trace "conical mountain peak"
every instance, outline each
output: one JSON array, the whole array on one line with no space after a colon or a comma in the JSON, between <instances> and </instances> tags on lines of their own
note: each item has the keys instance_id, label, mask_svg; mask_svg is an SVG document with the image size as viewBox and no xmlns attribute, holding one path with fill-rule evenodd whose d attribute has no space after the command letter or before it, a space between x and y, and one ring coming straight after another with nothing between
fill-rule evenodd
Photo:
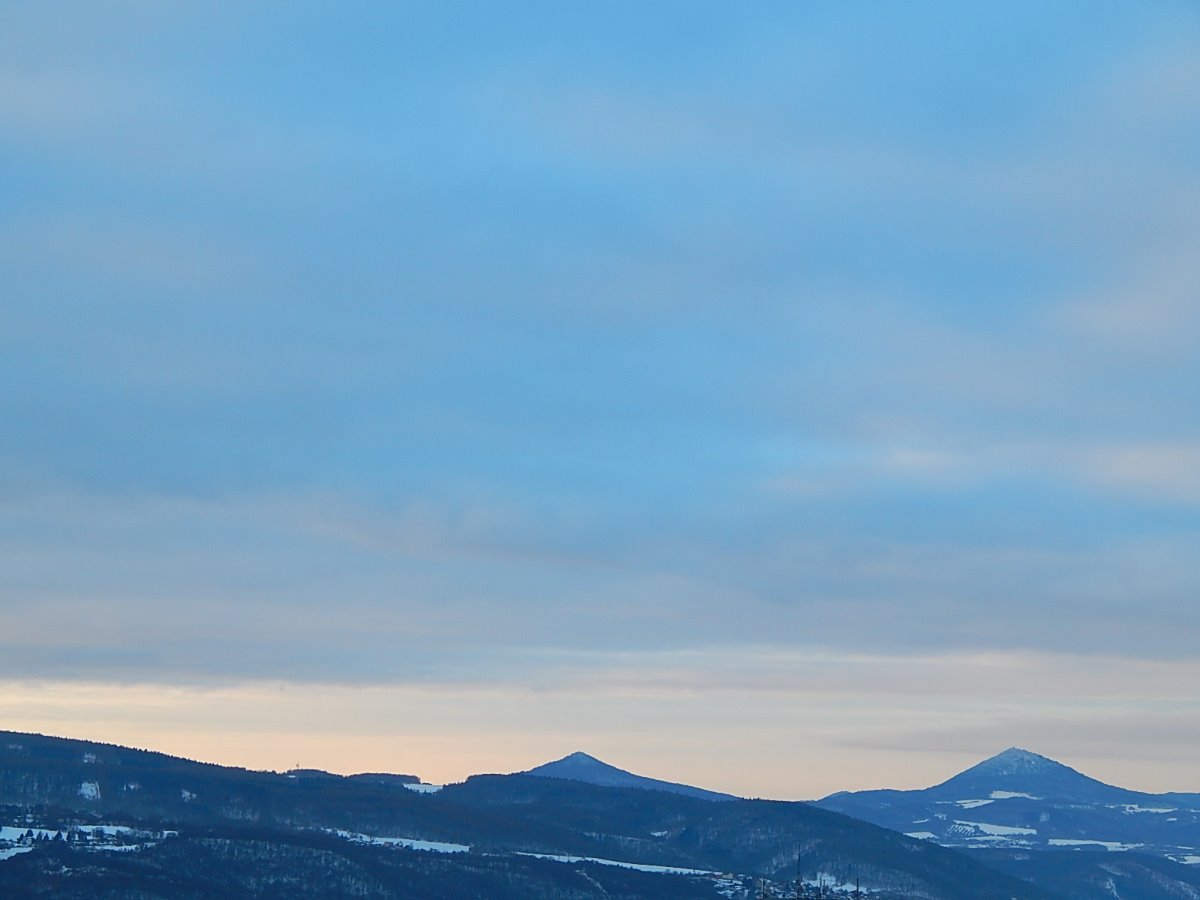
<instances>
[{"instance_id":1,"label":"conical mountain peak","mask_svg":"<svg viewBox=\"0 0 1200 900\"><path fill-rule=\"evenodd\" d=\"M1013 746L977 764L974 769L980 771L986 771L998 775L1011 775L1052 771L1056 769L1068 769L1068 767L1040 754L1021 748Z\"/></svg>"},{"instance_id":2,"label":"conical mountain peak","mask_svg":"<svg viewBox=\"0 0 1200 900\"><path fill-rule=\"evenodd\" d=\"M622 776L632 776L623 770L614 767L591 755L581 751L575 751L563 757L546 763L529 770L529 773L543 777L555 777L573 780L591 780L599 775L608 779L616 778L620 781Z\"/></svg>"},{"instance_id":3,"label":"conical mountain peak","mask_svg":"<svg viewBox=\"0 0 1200 900\"><path fill-rule=\"evenodd\" d=\"M728 795L690 786L672 783L637 775L618 768L581 751L576 751L566 756L531 769L526 774L538 777L566 780L606 787L633 788L670 792L708 800L724 800L735 799Z\"/></svg>"},{"instance_id":4,"label":"conical mountain peak","mask_svg":"<svg viewBox=\"0 0 1200 900\"><path fill-rule=\"evenodd\" d=\"M1055 798L1079 801L1098 801L1103 797L1109 802L1121 802L1130 792L1107 785L1087 776L1068 766L1038 753L1013 746L969 768L932 789L955 798L992 797L992 792L1023 792L1041 798Z\"/></svg>"},{"instance_id":5,"label":"conical mountain peak","mask_svg":"<svg viewBox=\"0 0 1200 900\"><path fill-rule=\"evenodd\" d=\"M583 751L574 751L556 762L587 763L597 763L603 765L607 765L597 758Z\"/></svg>"}]
</instances>

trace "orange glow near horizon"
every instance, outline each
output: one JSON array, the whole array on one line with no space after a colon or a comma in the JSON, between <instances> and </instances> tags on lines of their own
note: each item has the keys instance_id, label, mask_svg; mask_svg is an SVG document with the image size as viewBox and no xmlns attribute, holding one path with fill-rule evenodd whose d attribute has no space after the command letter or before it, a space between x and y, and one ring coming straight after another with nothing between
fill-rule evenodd
<instances>
[{"instance_id":1,"label":"orange glow near horizon","mask_svg":"<svg viewBox=\"0 0 1200 900\"><path fill-rule=\"evenodd\" d=\"M939 703L864 695L848 705L846 698L811 692L635 690L601 686L587 691L531 691L499 686L366 686L259 683L204 688L65 682L12 682L0 686L0 722L7 729L132 746L223 765L281 771L299 766L341 773L380 771L414 774L431 783L451 783L476 773L521 771L579 749L639 774L737 794L782 799L813 799L840 790L926 787L1012 744L1025 746L1108 782L1147 791L1196 790L1187 741L1166 742L1149 778L1145 760L1124 756L1121 745L1089 743L1089 736L1113 729L1110 712L1102 723L1089 721L1085 702L1072 715L1048 705L1036 721L1026 711L1019 721L1006 711L1012 702L1001 697L946 696ZM1182 723L1166 709L1153 721L1132 701L1129 721L1164 732Z\"/></svg>"}]
</instances>

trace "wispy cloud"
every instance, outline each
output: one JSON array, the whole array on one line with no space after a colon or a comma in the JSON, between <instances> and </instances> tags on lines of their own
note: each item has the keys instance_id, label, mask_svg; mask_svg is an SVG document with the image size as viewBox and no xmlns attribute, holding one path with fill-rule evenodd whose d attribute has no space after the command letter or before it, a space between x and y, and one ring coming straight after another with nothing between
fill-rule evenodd
<instances>
[{"instance_id":1,"label":"wispy cloud","mask_svg":"<svg viewBox=\"0 0 1200 900\"><path fill-rule=\"evenodd\" d=\"M0 420L0 669L5 677L139 684L149 693L245 691L248 710L268 680L458 695L499 732L478 694L487 680L526 728L541 697L566 724L529 733L602 737L627 750L682 696L674 721L710 723L693 694L730 692L723 714L772 735L771 703L813 704L826 747L845 747L849 720L879 713L884 723L862 746L923 746L948 732L970 691L993 697L985 718L962 719L974 750L1004 727L1066 738L1053 719L1080 691L1095 700L1080 734L1134 718L1108 665L1144 687L1194 674L1200 450L1194 135L1200 29L1190 9L945 8L940 16L798 7L789 12L547 8L537 16L356 7L333 19L316 3L277 9L130 2L47 14L45 4L13 3L0 10L0 93L6 202L0 216ZM921 700L888 717L879 684L901 685ZM558 685L591 692L592 724L576 718ZM422 699L428 747L447 718ZM1175 712L1159 723L1182 746Z\"/></svg>"},{"instance_id":2,"label":"wispy cloud","mask_svg":"<svg viewBox=\"0 0 1200 900\"><path fill-rule=\"evenodd\" d=\"M846 788L929 786L1013 743L1029 746L1114 783L1150 790L1192 788L1197 704L1186 688L1197 676L1194 663L1155 663L1108 658L1031 655L956 655L907 658L811 653L766 645L708 655L611 656L589 678L563 660L557 674L531 687L477 680L415 685L292 684L273 680L205 687L22 680L0 687L0 710L7 727L128 742L131 734L157 749L277 770L300 763L343 771L408 771L437 783L483 771L515 771L580 748L628 768L752 796L810 798ZM311 727L314 716L327 724L320 732ZM710 667L730 678L711 678Z\"/></svg>"}]
</instances>

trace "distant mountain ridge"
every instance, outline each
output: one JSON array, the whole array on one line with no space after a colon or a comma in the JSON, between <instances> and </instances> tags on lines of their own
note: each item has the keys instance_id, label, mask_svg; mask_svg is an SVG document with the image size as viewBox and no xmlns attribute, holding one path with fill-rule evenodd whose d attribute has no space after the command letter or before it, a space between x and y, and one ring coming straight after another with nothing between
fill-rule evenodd
<instances>
[{"instance_id":1,"label":"distant mountain ridge","mask_svg":"<svg viewBox=\"0 0 1200 900\"><path fill-rule=\"evenodd\" d=\"M1182 840L1195 832L1200 796L1185 794L1147 795L1104 784L1040 755L1013 747L927 790L835 794L820 803L855 808L854 817L808 803L743 799L626 772L580 752L514 775L477 775L435 791L414 791L413 776L374 773L345 777L317 770L256 772L86 741L0 731L0 898L134 897L158 900L276 900L283 896L316 900L546 900L569 897L573 900L753 900L765 878L770 896L793 897L797 872L826 886L823 897L849 899L858 881L873 900L1200 900L1200 864L1200 852ZM1074 838L1062 835L1114 834L1119 827L1141 830L1142 837Z\"/></svg>"},{"instance_id":2,"label":"distant mountain ridge","mask_svg":"<svg viewBox=\"0 0 1200 900\"><path fill-rule=\"evenodd\" d=\"M670 782L638 775L615 767L583 752L574 752L560 759L549 762L529 770L525 774L542 778L551 778L579 782L606 787L634 788L643 790L660 791L713 801L729 801L739 799L735 796L688 785Z\"/></svg>"},{"instance_id":3,"label":"distant mountain ridge","mask_svg":"<svg viewBox=\"0 0 1200 900\"><path fill-rule=\"evenodd\" d=\"M937 785L919 791L881 790L837 793L817 801L817 805L946 846L977 849L1056 850L1146 853L1191 865L1200 863L1200 795L1183 793L1151 794L1109 785L1050 758L1012 746Z\"/></svg>"},{"instance_id":4,"label":"distant mountain ridge","mask_svg":"<svg viewBox=\"0 0 1200 900\"><path fill-rule=\"evenodd\" d=\"M941 794L982 793L989 795L993 792L1026 793L1036 791L1050 798L1083 802L1121 802L1146 795L1110 785L1085 775L1066 765L1044 756L1018 747L1011 747L987 759L927 790Z\"/></svg>"},{"instance_id":5,"label":"distant mountain ridge","mask_svg":"<svg viewBox=\"0 0 1200 900\"><path fill-rule=\"evenodd\" d=\"M319 771L252 772L111 745L0 731L0 896L73 898L132 897L166 900L277 900L281 897L329 900L422 900L452 896L459 900L605 900L748 900L759 895L758 881L765 878L776 896L786 896L799 865L808 878L843 887L824 896L847 898L859 878L874 900L1061 900L1055 895L954 852L803 803L739 799L628 773L580 754L538 768L552 774L479 775L435 792L416 792L383 773L346 778ZM624 784L601 786L576 777L581 775Z\"/></svg>"}]
</instances>

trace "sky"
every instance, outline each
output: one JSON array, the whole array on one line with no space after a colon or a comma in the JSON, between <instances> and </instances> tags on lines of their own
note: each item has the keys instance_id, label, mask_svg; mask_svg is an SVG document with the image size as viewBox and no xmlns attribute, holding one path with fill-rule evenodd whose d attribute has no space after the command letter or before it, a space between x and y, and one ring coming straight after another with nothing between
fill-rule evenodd
<instances>
[{"instance_id":1,"label":"sky","mask_svg":"<svg viewBox=\"0 0 1200 900\"><path fill-rule=\"evenodd\" d=\"M1200 711L1200 12L1192 2L942 3L374 3L9 0L0 6L0 728L103 740L253 768L411 772L435 783L526 768L580 749L637 772L749 796L806 799L841 789L926 786L1014 744L1133 789L1199 791Z\"/></svg>"}]
</instances>

